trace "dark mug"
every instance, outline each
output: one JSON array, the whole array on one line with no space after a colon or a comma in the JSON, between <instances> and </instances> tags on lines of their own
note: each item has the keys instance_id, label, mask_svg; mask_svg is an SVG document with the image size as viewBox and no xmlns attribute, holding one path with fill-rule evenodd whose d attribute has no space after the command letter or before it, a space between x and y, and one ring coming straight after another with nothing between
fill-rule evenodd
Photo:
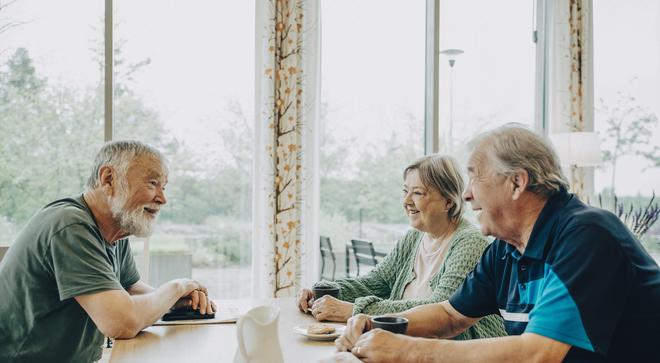
<instances>
[{"instance_id":1,"label":"dark mug","mask_svg":"<svg viewBox=\"0 0 660 363\"><path fill-rule=\"evenodd\" d=\"M329 295L333 297L338 298L339 294L339 288L335 287L321 286L317 287L313 287L313 291L315 299L318 299L325 295Z\"/></svg>"},{"instance_id":2,"label":"dark mug","mask_svg":"<svg viewBox=\"0 0 660 363\"><path fill-rule=\"evenodd\" d=\"M377 316L371 318L372 328L378 328L389 331L393 333L400 334L405 334L407 330L408 323L408 319L402 317L392 316Z\"/></svg>"}]
</instances>

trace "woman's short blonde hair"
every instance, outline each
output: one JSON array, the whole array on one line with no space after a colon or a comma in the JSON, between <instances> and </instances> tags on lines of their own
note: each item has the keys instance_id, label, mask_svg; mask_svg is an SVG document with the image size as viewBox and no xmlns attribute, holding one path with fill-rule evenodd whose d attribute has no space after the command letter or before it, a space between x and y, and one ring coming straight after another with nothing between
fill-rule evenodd
<instances>
[{"instance_id":1,"label":"woman's short blonde hair","mask_svg":"<svg viewBox=\"0 0 660 363\"><path fill-rule=\"evenodd\" d=\"M452 205L448 211L448 215L450 219L460 219L464 210L464 202L462 198L462 193L464 189L464 181L459 171L458 164L454 158L445 155L435 154L420 158L405 168L403 175L404 181L410 171L417 170L421 181L425 187L438 191L442 197L452 202Z\"/></svg>"}]
</instances>

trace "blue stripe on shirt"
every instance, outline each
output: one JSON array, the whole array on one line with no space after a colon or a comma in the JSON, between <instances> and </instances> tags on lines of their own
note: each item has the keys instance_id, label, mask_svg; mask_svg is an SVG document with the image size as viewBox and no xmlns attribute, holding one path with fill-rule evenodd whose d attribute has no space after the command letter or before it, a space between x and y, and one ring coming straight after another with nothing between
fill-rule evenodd
<instances>
[{"instance_id":1,"label":"blue stripe on shirt","mask_svg":"<svg viewBox=\"0 0 660 363\"><path fill-rule=\"evenodd\" d=\"M520 300L520 305L535 305L542 291L545 281L544 277L536 280L529 281L525 283L518 283L518 292Z\"/></svg>"},{"instance_id":2,"label":"blue stripe on shirt","mask_svg":"<svg viewBox=\"0 0 660 363\"><path fill-rule=\"evenodd\" d=\"M546 263L541 296L536 296L538 302L529 314L529 322L525 330L526 333L535 333L556 340L590 351L595 351L593 346L586 333L581 316L576 304L565 285L552 270L551 266Z\"/></svg>"}]
</instances>

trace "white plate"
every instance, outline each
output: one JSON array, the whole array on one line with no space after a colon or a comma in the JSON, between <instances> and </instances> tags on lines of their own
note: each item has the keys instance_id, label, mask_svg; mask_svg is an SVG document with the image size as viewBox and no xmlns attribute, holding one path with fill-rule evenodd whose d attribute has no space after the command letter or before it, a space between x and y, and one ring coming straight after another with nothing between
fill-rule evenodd
<instances>
[{"instance_id":1,"label":"white plate","mask_svg":"<svg viewBox=\"0 0 660 363\"><path fill-rule=\"evenodd\" d=\"M334 340L338 337L343 333L345 329L344 325L325 323L321 323L323 324L334 327L336 332L329 334L311 334L307 333L308 327L313 324L310 324L295 326L294 329L295 332L306 337L311 340L319 340L321 341Z\"/></svg>"}]
</instances>

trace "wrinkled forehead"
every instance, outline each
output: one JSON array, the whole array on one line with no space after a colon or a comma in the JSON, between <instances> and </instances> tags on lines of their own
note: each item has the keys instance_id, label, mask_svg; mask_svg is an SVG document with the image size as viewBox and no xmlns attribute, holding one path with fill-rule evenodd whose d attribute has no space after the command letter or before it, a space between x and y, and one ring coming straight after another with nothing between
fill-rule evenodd
<instances>
[{"instance_id":1,"label":"wrinkled forehead","mask_svg":"<svg viewBox=\"0 0 660 363\"><path fill-rule=\"evenodd\" d=\"M411 169L407 173L403 183L404 187L416 189L417 188L426 189L430 188L424 182L421 177L418 169Z\"/></svg>"},{"instance_id":2,"label":"wrinkled forehead","mask_svg":"<svg viewBox=\"0 0 660 363\"><path fill-rule=\"evenodd\" d=\"M484 146L479 145L472 150L468 159L467 165L467 169L468 173L475 174L481 174L485 173L488 166L488 156L483 147Z\"/></svg>"},{"instance_id":3,"label":"wrinkled forehead","mask_svg":"<svg viewBox=\"0 0 660 363\"><path fill-rule=\"evenodd\" d=\"M146 154L138 157L131 162L127 174L130 176L162 180L160 181L167 182L169 171L166 161L153 155Z\"/></svg>"}]
</instances>

